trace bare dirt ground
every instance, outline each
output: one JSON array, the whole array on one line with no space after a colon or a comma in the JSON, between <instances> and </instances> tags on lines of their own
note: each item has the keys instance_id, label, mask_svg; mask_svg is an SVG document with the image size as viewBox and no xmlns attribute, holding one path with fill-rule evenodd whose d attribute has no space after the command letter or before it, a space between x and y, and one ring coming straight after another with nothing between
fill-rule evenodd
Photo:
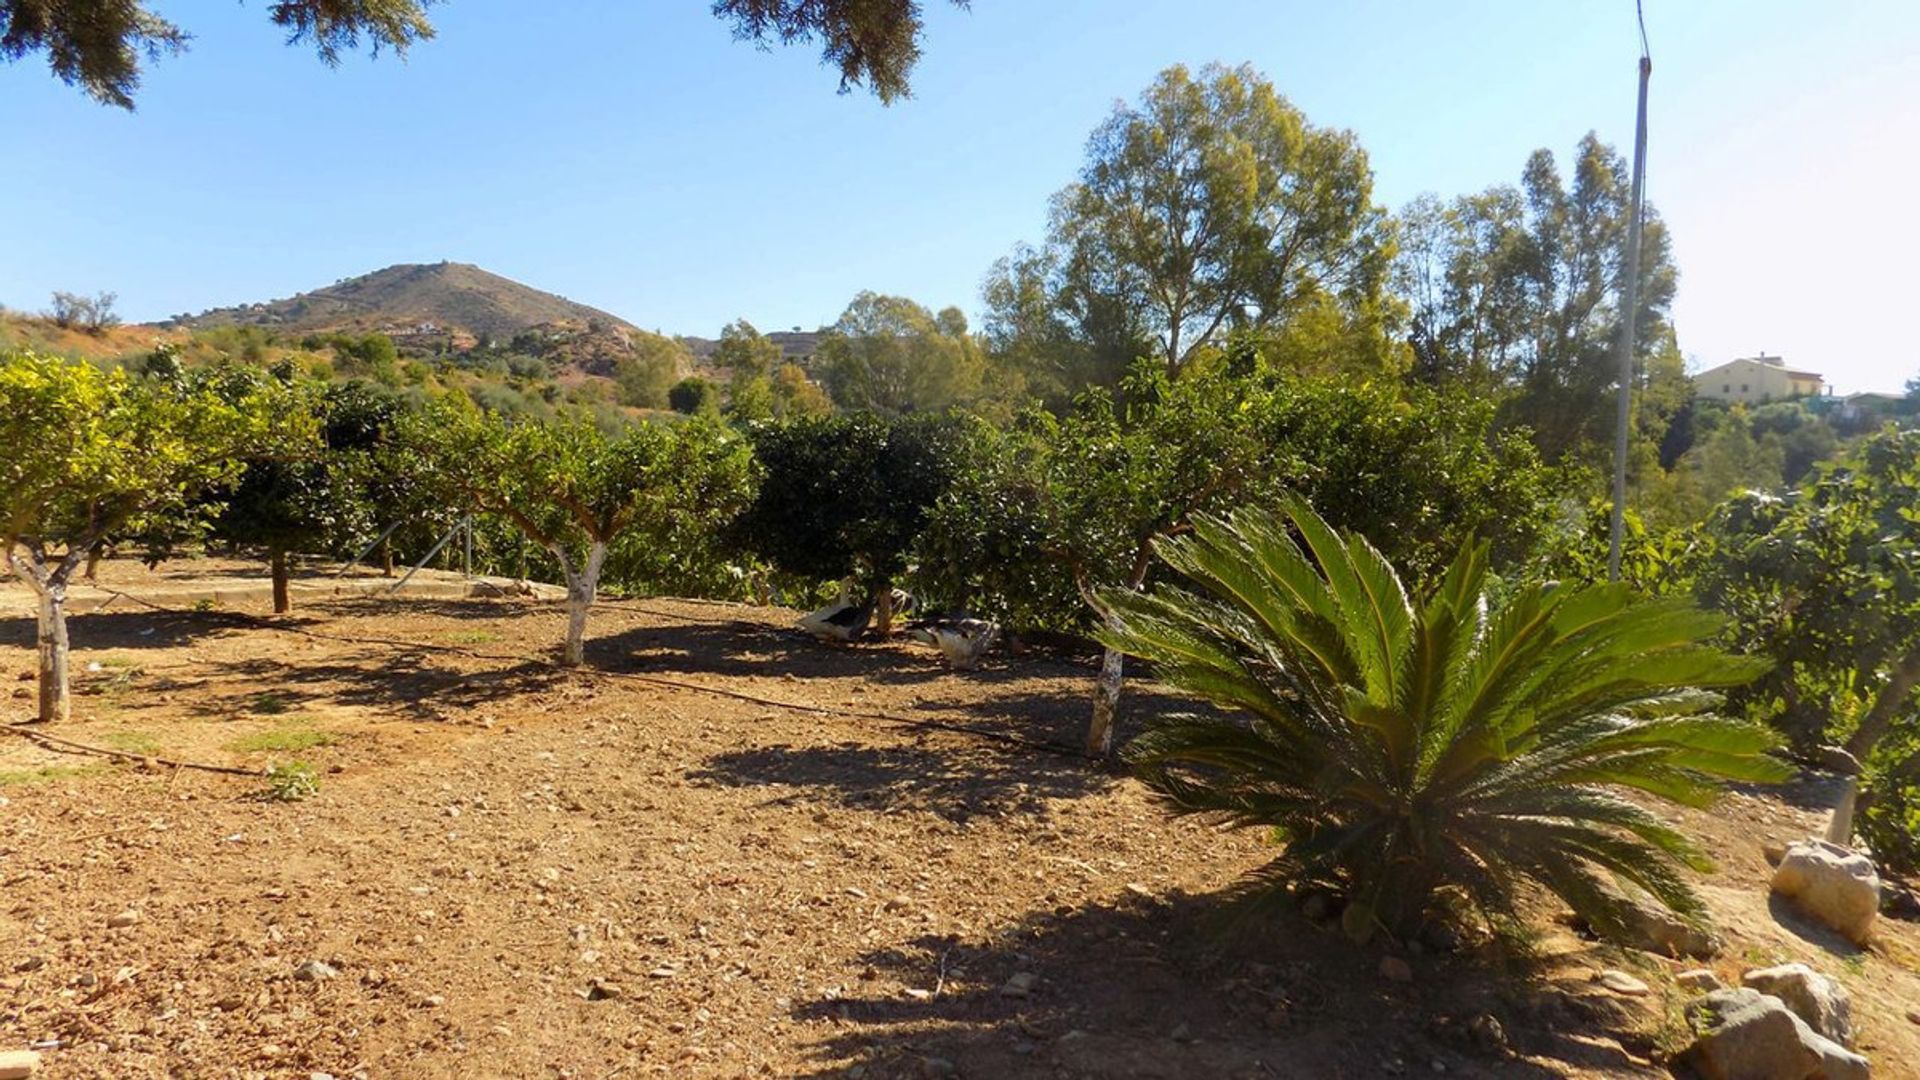
<instances>
[{"instance_id":1,"label":"bare dirt ground","mask_svg":"<svg viewBox=\"0 0 1920 1080\"><path fill-rule=\"evenodd\" d=\"M46 1043L46 1077L827 1077L1662 1077L1661 1052L1682 1036L1671 975L1691 965L1592 944L1541 914L1533 941L1411 956L1412 982L1381 979L1379 957L1297 917L1224 945L1208 924L1219 891L1266 856L1260 837L1169 819L1133 781L1062 754L874 717L966 725L1035 741L1075 742L1090 672L1059 660L1016 656L958 675L916 645L827 648L790 631L788 611L657 600L596 608L585 672L548 667L564 615L530 600L335 599L271 620L262 597L239 609L160 613L123 600L72 622L83 688L63 737L141 755L259 768L298 757L320 770L320 793L302 803L264 801L262 781L53 753L14 737L0 744L0 1050ZM1681 815L1722 857L1722 871L1702 883L1731 942L1716 970L1802 959L1846 982L1878 1077L1920 1076L1920 1028L1904 1017L1920 1000L1920 928L1889 921L1873 950L1857 953L1768 904L1760 843L1816 830L1831 792L1812 782L1779 794L1736 794L1710 813ZM31 625L0 605L0 677L31 673ZM1647 998L1620 998L1590 982L1603 966L1633 970L1654 987ZM642 680L642 675L825 709L809 713ZM26 719L30 682L0 683L0 721ZM116 562L103 580L139 592L167 583ZM1481 1014L1499 1019L1509 1050L1470 1035ZM1132 717L1177 705L1134 687Z\"/></svg>"}]
</instances>

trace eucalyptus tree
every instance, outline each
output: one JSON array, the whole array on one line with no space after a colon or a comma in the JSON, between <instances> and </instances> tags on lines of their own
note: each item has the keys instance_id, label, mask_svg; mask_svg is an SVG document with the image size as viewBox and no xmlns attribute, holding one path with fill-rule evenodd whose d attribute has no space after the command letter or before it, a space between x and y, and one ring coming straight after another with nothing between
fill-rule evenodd
<instances>
[{"instance_id":1,"label":"eucalyptus tree","mask_svg":"<svg viewBox=\"0 0 1920 1080\"><path fill-rule=\"evenodd\" d=\"M38 600L38 720L63 721L69 716L67 593L73 574L102 540L113 535L175 533L194 524L206 494L234 480L246 457L272 442L282 445L312 437L312 425L295 411L289 412L269 385L223 394L203 380L140 378L31 352L0 352L0 500L0 549Z\"/></svg>"},{"instance_id":2,"label":"eucalyptus tree","mask_svg":"<svg viewBox=\"0 0 1920 1080\"><path fill-rule=\"evenodd\" d=\"M1196 75L1181 65L1164 70L1133 105L1121 104L1091 136L1080 178L1055 196L1045 245L1020 249L991 269L987 283L988 337L1012 356L1047 363L1067 344L1069 361L1111 386L1138 356L1152 354L1174 377L1230 330L1279 327L1302 310L1330 302L1355 315L1379 306L1393 250L1388 216L1373 200L1369 158L1350 132L1316 127L1253 68L1209 65Z\"/></svg>"}]
</instances>

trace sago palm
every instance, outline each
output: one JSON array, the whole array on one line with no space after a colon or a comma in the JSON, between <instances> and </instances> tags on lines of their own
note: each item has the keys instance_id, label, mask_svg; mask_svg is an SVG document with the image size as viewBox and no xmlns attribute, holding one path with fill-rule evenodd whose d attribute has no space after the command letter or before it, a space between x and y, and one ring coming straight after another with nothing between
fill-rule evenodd
<instances>
[{"instance_id":1,"label":"sago palm","mask_svg":"<svg viewBox=\"0 0 1920 1080\"><path fill-rule=\"evenodd\" d=\"M1490 598L1485 545L1468 543L1423 599L1411 597L1393 569L1362 536L1340 534L1300 503L1279 514L1248 512L1197 521L1190 533L1159 545L1159 554L1185 581L1147 594L1112 592L1106 644L1151 662L1160 680L1236 712L1161 718L1127 748L1128 759L1177 810L1275 829L1285 847L1250 883L1254 896L1274 898L1293 881L1330 885L1348 899L1344 923L1355 935L1416 929L1433 888L1462 885L1486 908L1506 908L1521 880L1534 880L1604 926L1619 908L1608 876L1634 883L1679 913L1697 915L1701 907L1679 868L1709 869L1705 855L1681 833L1619 792L1626 787L1689 806L1709 803L1722 779L1776 781L1788 771L1765 753L1777 740L1762 726L1716 715L1718 689L1748 681L1767 665L1707 645L1722 621L1682 601L1641 599L1622 586L1521 585L1497 605Z\"/></svg>"}]
</instances>

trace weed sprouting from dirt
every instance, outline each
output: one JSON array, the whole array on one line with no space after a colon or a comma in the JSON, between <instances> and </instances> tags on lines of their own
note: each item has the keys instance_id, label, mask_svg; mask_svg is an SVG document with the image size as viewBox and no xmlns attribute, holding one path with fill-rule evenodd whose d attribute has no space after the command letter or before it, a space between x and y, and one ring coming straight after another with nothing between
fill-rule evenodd
<instances>
[{"instance_id":1,"label":"weed sprouting from dirt","mask_svg":"<svg viewBox=\"0 0 1920 1080\"><path fill-rule=\"evenodd\" d=\"M264 692L256 696L252 701L249 708L251 712L261 715L279 715L287 713L291 708L291 703L284 696L271 692Z\"/></svg>"},{"instance_id":2,"label":"weed sprouting from dirt","mask_svg":"<svg viewBox=\"0 0 1920 1080\"><path fill-rule=\"evenodd\" d=\"M0 770L0 787L37 783L82 777L98 770L100 766L44 766L37 768Z\"/></svg>"},{"instance_id":3,"label":"weed sprouting from dirt","mask_svg":"<svg viewBox=\"0 0 1920 1080\"><path fill-rule=\"evenodd\" d=\"M159 752L162 747L155 737L144 731L115 731L104 736L102 741L116 749L132 754L151 755Z\"/></svg>"},{"instance_id":4,"label":"weed sprouting from dirt","mask_svg":"<svg viewBox=\"0 0 1920 1080\"><path fill-rule=\"evenodd\" d=\"M319 789L318 777L314 768L304 761L292 760L285 762L277 762L269 766L266 772L266 786L262 797L269 801L282 802L294 802L304 800L317 794Z\"/></svg>"}]
</instances>

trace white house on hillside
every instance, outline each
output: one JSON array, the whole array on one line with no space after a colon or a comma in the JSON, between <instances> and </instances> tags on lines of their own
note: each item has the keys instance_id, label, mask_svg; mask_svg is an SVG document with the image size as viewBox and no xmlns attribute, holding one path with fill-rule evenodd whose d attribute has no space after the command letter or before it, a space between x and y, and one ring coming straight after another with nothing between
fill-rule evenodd
<instances>
[{"instance_id":1,"label":"white house on hillside","mask_svg":"<svg viewBox=\"0 0 1920 1080\"><path fill-rule=\"evenodd\" d=\"M1737 359L1703 371L1692 377L1697 396L1707 400L1750 404L1821 395L1826 391L1822 374L1788 368L1781 357L1770 357L1763 353L1756 357Z\"/></svg>"}]
</instances>

